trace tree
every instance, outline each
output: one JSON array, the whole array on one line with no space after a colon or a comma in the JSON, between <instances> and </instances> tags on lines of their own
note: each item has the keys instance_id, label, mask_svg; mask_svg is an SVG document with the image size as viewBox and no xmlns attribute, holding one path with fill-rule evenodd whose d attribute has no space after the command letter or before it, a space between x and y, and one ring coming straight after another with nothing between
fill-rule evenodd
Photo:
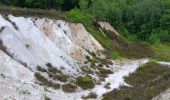
<instances>
[{"instance_id":1,"label":"tree","mask_svg":"<svg viewBox=\"0 0 170 100\"><path fill-rule=\"evenodd\" d=\"M79 3L80 8L82 11L86 11L88 8L88 0L80 0Z\"/></svg>"},{"instance_id":2,"label":"tree","mask_svg":"<svg viewBox=\"0 0 170 100\"><path fill-rule=\"evenodd\" d=\"M64 0L64 2L62 6L62 9L65 10L70 10L76 7L80 8L79 7L79 0Z\"/></svg>"},{"instance_id":3,"label":"tree","mask_svg":"<svg viewBox=\"0 0 170 100\"><path fill-rule=\"evenodd\" d=\"M92 6L91 9L92 13L96 18L98 20L105 20L106 19L106 15L108 14L106 14L108 10L107 9L107 5L106 1L102 0L93 0Z\"/></svg>"},{"instance_id":4,"label":"tree","mask_svg":"<svg viewBox=\"0 0 170 100\"><path fill-rule=\"evenodd\" d=\"M106 20L112 24L115 28L118 28L122 23L122 19L121 12L119 8L120 7L115 7L115 4L110 4L112 5L108 5L108 9L107 13Z\"/></svg>"},{"instance_id":5,"label":"tree","mask_svg":"<svg viewBox=\"0 0 170 100\"><path fill-rule=\"evenodd\" d=\"M18 0L1 0L0 3L2 3L8 5L16 5L17 1Z\"/></svg>"}]
</instances>

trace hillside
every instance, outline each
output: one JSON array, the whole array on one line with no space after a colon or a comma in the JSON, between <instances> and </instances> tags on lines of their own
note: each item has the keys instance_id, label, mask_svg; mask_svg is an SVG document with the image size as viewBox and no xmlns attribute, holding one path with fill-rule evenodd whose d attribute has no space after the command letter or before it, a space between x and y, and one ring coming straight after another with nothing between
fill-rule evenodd
<instances>
[{"instance_id":1,"label":"hillside","mask_svg":"<svg viewBox=\"0 0 170 100\"><path fill-rule=\"evenodd\" d=\"M103 0L69 0L62 0L58 1L52 0L2 0L0 3L0 82L0 99L5 100L73 100L113 100L113 98L117 100L166 100L170 97L169 93L170 85L170 53L168 19L169 21L169 0L158 1L150 0L136 1L132 0L128 1L124 0L117 1L117 0L103 2Z\"/></svg>"},{"instance_id":2,"label":"hillside","mask_svg":"<svg viewBox=\"0 0 170 100\"><path fill-rule=\"evenodd\" d=\"M112 60L107 60L104 55L101 54L97 51L101 51L105 49L85 30L82 24L76 24L67 22L60 20L53 20L45 18L40 19L38 18L33 18L15 17L10 15L8 16L1 16L0 20L1 32L0 36L1 44L1 61L3 61L1 65L2 71L1 75L5 80L12 81L8 83L19 89L11 88L11 91L15 91L14 94L17 92L19 97L20 91L25 91L27 96L32 92L33 92L35 88L31 89L27 89L27 84L30 88L30 82L34 82L35 78L43 85L46 87L60 88L60 85L65 84L70 84L77 85L74 82L77 77L82 77L84 80L83 76L89 78L89 82L92 77L94 84L100 84L106 76L108 78L107 74L111 74L117 69L113 64ZM40 89L37 90L38 99L43 95L38 93L46 90L40 90L43 88L39 86L33 86ZM22 84L27 83L24 89L21 87L17 87L13 84ZM85 85L85 88L82 82L83 87L81 88L87 90L85 89L93 88L93 85L89 87ZM93 89L100 89L100 85L99 86ZM11 92L8 98L13 95ZM14 82L9 79L14 78ZM6 98L6 96L2 95L2 98ZM138 66L134 64L130 66ZM33 83L31 84L35 85L38 83ZM72 91L76 91L76 85L74 90ZM89 74L91 76L85 76ZM23 98L28 98L26 97L20 97ZM141 62L137 61L136 63ZM118 67L119 70L119 64Z\"/></svg>"},{"instance_id":3,"label":"hillside","mask_svg":"<svg viewBox=\"0 0 170 100\"><path fill-rule=\"evenodd\" d=\"M102 94L112 90L112 89L116 88L121 84L125 84L122 78L132 72L138 67L142 64L147 62L149 60L123 61L114 61L101 52L105 50L102 46L91 34L87 32L83 25L74 23L66 22L62 20L57 20L45 18L27 17L29 18L20 17L16 17L11 15L5 16L1 15L0 20L1 31L0 35L1 45L1 80L3 80L1 84L3 93L1 94L1 98L8 99L12 98L29 99L36 97L38 99L47 97L54 98L63 99L67 95L69 99L81 98L91 92L96 92L97 98L101 98ZM107 82L111 84L109 89L104 87ZM6 90L8 86L12 86L12 87ZM71 94L69 93L66 92L71 92Z\"/></svg>"}]
</instances>

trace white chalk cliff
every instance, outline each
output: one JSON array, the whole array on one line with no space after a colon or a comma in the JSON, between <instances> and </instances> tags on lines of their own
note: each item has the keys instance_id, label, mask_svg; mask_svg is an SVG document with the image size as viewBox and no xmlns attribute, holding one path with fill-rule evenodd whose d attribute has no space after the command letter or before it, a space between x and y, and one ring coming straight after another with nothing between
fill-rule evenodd
<instances>
[{"instance_id":1,"label":"white chalk cliff","mask_svg":"<svg viewBox=\"0 0 170 100\"><path fill-rule=\"evenodd\" d=\"M45 18L39 18L27 17L29 18L21 17L16 17L11 15L5 16L0 15L0 99L13 100L13 99L20 100L42 100L48 97L54 100L81 100L83 95L87 95L91 92L95 92L97 95L97 99L100 100L103 94L117 88L122 84L127 85L124 81L123 77L136 70L140 64L146 63L149 59L144 59L132 61L125 61L124 63L113 61L112 60L113 64L108 64L106 68L105 64L103 68L111 70L114 73L109 75L106 79L99 84L95 85L94 89L82 90L79 86L74 93L66 93L61 89L55 89L41 85L34 75L37 72L41 73L44 77L54 82L60 83L61 85L67 83L71 80L74 80L76 77L85 75L81 68L85 66L89 69L91 62L87 62L87 56L92 58L93 54L100 56L97 52L104 50L101 44L88 32L86 30L82 24L78 23L72 23L61 20L57 20ZM69 78L67 81L63 82L51 79L46 73L40 72L37 68L37 65L44 69L48 68L49 64L61 71L65 76L66 74ZM88 74L96 80L96 83L100 78L94 72L93 74ZM110 84L110 89L104 88L104 85L109 82ZM95 65L99 65L96 62ZM91 71L96 71L95 69Z\"/></svg>"}]
</instances>

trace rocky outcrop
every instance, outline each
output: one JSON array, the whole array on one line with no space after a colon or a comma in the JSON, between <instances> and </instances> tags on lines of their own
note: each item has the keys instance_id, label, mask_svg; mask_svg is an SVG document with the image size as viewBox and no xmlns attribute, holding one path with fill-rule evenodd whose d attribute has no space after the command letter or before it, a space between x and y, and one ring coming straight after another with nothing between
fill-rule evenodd
<instances>
[{"instance_id":1,"label":"rocky outcrop","mask_svg":"<svg viewBox=\"0 0 170 100\"><path fill-rule=\"evenodd\" d=\"M45 98L46 94L50 95L50 98L56 97L60 98L59 95L52 96L56 93L46 92L45 88L51 89L51 88L47 86L55 87L58 85L55 83L63 84L67 83L72 80L76 77L84 75L84 73L81 68L83 66L89 68L89 62L85 64L85 61L89 60L86 56L89 58L93 56L90 54L98 54L98 50L99 51L104 49L92 35L88 33L82 24L78 24L66 22L61 20L57 20L44 18L35 18L31 17L27 18L23 17L16 17L11 15L7 16L0 16L0 75L0 98L3 99L32 100L33 97L36 100L41 100ZM52 90L50 91L56 92L60 92L65 93L59 89L56 91L52 89ZM40 74L39 77L34 74L38 72ZM66 96L62 96L61 100ZM60 85L57 87L60 88Z\"/></svg>"},{"instance_id":2,"label":"rocky outcrop","mask_svg":"<svg viewBox=\"0 0 170 100\"><path fill-rule=\"evenodd\" d=\"M25 64L25 66L30 68L30 69L34 71L36 70L36 66L45 66L45 64L49 63L58 68L64 67L64 71L68 74L77 74L79 73L75 70L80 70L80 66L82 66L82 62L86 60L85 56L90 55L89 52L92 52L97 53L98 50L103 50L103 48L85 29L82 24L76 24L70 23L60 20L55 20L43 18L41 19L37 18L33 18L15 17L11 15L5 17L1 16L0 17L0 27L4 27L0 34L0 39L8 52L14 59ZM78 28L78 31L74 30Z\"/></svg>"},{"instance_id":3,"label":"rocky outcrop","mask_svg":"<svg viewBox=\"0 0 170 100\"><path fill-rule=\"evenodd\" d=\"M109 23L105 22L98 22L98 23L102 29L104 29L108 31L110 31L114 33L115 33L115 35L119 36L120 35Z\"/></svg>"}]
</instances>

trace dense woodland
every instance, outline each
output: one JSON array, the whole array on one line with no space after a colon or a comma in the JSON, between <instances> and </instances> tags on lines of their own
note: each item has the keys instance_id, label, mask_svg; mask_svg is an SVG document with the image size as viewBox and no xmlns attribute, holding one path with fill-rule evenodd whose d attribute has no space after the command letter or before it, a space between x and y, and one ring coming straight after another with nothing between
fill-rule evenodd
<instances>
[{"instance_id":1,"label":"dense woodland","mask_svg":"<svg viewBox=\"0 0 170 100\"><path fill-rule=\"evenodd\" d=\"M93 17L93 20L102 21L107 21L109 22L120 32L128 39L135 41L146 41L152 44L159 43L169 43L170 41L170 0L0 0L1 5L9 5L23 7L33 8L50 9L54 9L58 11L68 11L72 15L70 16L77 18L74 20L86 20L90 17Z\"/></svg>"}]
</instances>

